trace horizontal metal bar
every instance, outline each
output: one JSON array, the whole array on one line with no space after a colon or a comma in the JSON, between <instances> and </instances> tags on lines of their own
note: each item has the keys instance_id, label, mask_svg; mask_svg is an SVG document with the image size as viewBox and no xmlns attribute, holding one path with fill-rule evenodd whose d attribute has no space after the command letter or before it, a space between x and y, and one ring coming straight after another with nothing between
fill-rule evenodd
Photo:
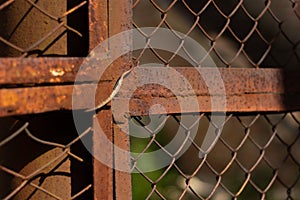
<instances>
[{"instance_id":1,"label":"horizontal metal bar","mask_svg":"<svg viewBox=\"0 0 300 200\"><path fill-rule=\"evenodd\" d=\"M75 78L77 72L83 60L82 58L28 58L24 59L20 58L0 58L0 85L21 84L33 84L48 83L52 83L73 82Z\"/></svg>"},{"instance_id":2,"label":"horizontal metal bar","mask_svg":"<svg viewBox=\"0 0 300 200\"><path fill-rule=\"evenodd\" d=\"M17 115L39 113L58 110L72 110L72 99L73 91L76 95L81 97L80 102L75 104L77 107L73 109L84 109L89 108L94 106L94 103L99 103L105 99L111 92L111 82L101 82L98 88L99 92L96 92L96 97L91 97L90 93L92 94L95 87L90 84L83 84L76 87L74 92L74 86L72 85L53 86L37 87L22 88L4 89L0 89L0 116L4 116ZM80 95L84 92L85 95Z\"/></svg>"},{"instance_id":3,"label":"horizontal metal bar","mask_svg":"<svg viewBox=\"0 0 300 200\"><path fill-rule=\"evenodd\" d=\"M98 82L100 78L97 74L100 74L101 66L103 66L103 63L97 59L93 59L74 57L75 58L49 57L45 57L41 58L0 58L0 85L39 84L50 84L73 83L75 80L77 75L80 76L82 82ZM108 67L105 73L101 76L101 80L104 81L117 79L120 75L118 71L121 73L128 68L128 66L114 65L112 67ZM80 70L80 74L78 71L84 65L84 70Z\"/></svg>"},{"instance_id":4,"label":"horizontal metal bar","mask_svg":"<svg viewBox=\"0 0 300 200\"><path fill-rule=\"evenodd\" d=\"M221 98L224 94L217 90L209 91L207 85L217 83L213 71L217 68L202 68L199 73L195 68L185 67L173 68L187 80L188 80L193 90L184 88L176 82L172 76L165 76L164 84L174 84L171 86L177 90L177 94L157 84L138 87L137 81L149 79L146 81L156 83L158 76L151 76L151 67L138 69L138 73L134 71L123 80L128 82L122 86L120 91L114 101L115 110L119 107L124 106L124 102L130 101L130 113L133 115L144 115L148 113L148 108L155 103L163 105L168 113L191 112L207 112L216 111L239 112L274 111L300 110L300 85L298 82L300 75L299 71L286 71L279 69L242 69L234 68L226 69L224 68L218 69L225 87L225 92L226 104L224 108L221 104L217 106L217 110L212 110L211 105L211 96L218 96ZM72 99L73 85L54 86L0 89L0 116L13 115L43 112L62 109L72 109ZM94 98L98 102L102 101L110 95L110 88L116 81L105 81L99 83L99 91L96 98L91 97L90 95L82 95L82 105L74 109L84 109L93 107ZM199 104L199 109L191 105L189 109L183 110L178 107L176 95L184 98L187 103L195 96ZM94 85L88 84L81 84L77 92L84 94L92 89ZM68 75L68 80L72 81L76 73L74 71ZM163 112L158 110L153 113L158 113ZM38 77L36 74L30 77ZM74 62L80 62L75 59ZM91 80L95 80L94 76ZM113 74L108 74L108 77Z\"/></svg>"},{"instance_id":5,"label":"horizontal metal bar","mask_svg":"<svg viewBox=\"0 0 300 200\"><path fill-rule=\"evenodd\" d=\"M137 98L132 98L130 101L130 110L129 114L132 116L138 116L149 115L149 110L151 110L151 114L163 114L184 113L207 112L272 112L291 111L300 110L300 94L289 95L269 94L245 94L243 95L236 95L230 96L229 94L226 98L226 104L224 105L219 104L216 108L212 110L211 97L207 96L197 96L196 99L198 102L199 107L197 109L192 103L191 97L186 97L184 100L186 104L190 104L190 107L183 108L179 105L177 97L163 98L164 97L144 98L141 99ZM128 100L129 99L115 99L114 102L114 111L122 110ZM122 123L124 122L124 113L115 112L114 116L116 121ZM151 107L156 104L160 104L164 109L157 107ZM222 102L222 100L217 100L217 103Z\"/></svg>"},{"instance_id":6,"label":"horizontal metal bar","mask_svg":"<svg viewBox=\"0 0 300 200\"><path fill-rule=\"evenodd\" d=\"M150 108L152 114L176 113L203 112L272 112L292 110L300 110L300 84L297 83L300 79L300 71L285 71L281 69L263 69L241 68L203 68L199 69L191 68L175 68L180 75L190 83L190 88L183 85L171 71L168 75L166 68L157 69L147 67L132 72L127 78L127 82L123 84L123 87L113 102L114 110L123 110L127 103L130 102L130 115L148 115ZM123 113L115 112L116 121L122 122L124 119ZM163 106L165 111L158 107L151 107L155 104L159 104ZM188 106L184 107L180 106L179 98ZM158 84L147 84L140 87L141 82L156 83ZM198 105L193 103L196 98ZM214 105L212 108L212 100Z\"/></svg>"},{"instance_id":7,"label":"horizontal metal bar","mask_svg":"<svg viewBox=\"0 0 300 200\"><path fill-rule=\"evenodd\" d=\"M63 58L58 58L0 58L0 85L29 84L45 84L49 83L53 84L68 83L73 83L77 75L81 77L81 82L98 82L100 77L97 76L101 67L101 63L98 59L97 62L88 62L88 66L78 74L78 71L84 61L84 58ZM285 71L281 69L276 69L234 68L218 68L226 85L226 92L234 93L243 92L258 92L283 93L283 90L291 92L295 90L299 91L300 86L297 82L300 76L300 71ZM201 76L209 77L211 73L212 68L200 68L198 71L193 68L187 67L174 67L177 71L189 80L192 79L201 79ZM112 69L108 68L107 72L101 78L102 81L113 80L117 79L122 73L117 73L121 67L114 65ZM197 82L191 81L193 88L203 91L203 79ZM150 69L144 68L146 75ZM285 79L285 83L283 83L283 78Z\"/></svg>"}]
</instances>

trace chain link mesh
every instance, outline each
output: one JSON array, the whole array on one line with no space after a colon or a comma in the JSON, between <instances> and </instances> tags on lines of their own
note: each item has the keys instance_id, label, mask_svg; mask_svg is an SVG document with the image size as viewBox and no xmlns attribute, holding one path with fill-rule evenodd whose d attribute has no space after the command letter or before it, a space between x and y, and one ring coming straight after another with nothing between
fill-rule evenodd
<instances>
[{"instance_id":1,"label":"chain link mesh","mask_svg":"<svg viewBox=\"0 0 300 200\"><path fill-rule=\"evenodd\" d=\"M166 28L170 30L178 39L178 47L177 51L181 51L188 56L193 64L200 66L205 66L205 61L209 54L218 67L273 67L296 68L300 62L299 54L300 50L299 43L300 39L297 30L300 30L300 11L299 1L289 0L267 0L263 1L257 0L252 1L248 0L241 1L237 0L228 1L214 0L196 1L188 0L168 0L164 1L146 0L135 0L133 4L134 19L133 24L134 28L149 27L147 26ZM163 64L176 66L181 65L188 65L188 63L183 61L171 53L162 52L155 49L151 49L151 39L156 35L155 31L149 35L147 35L141 32L149 40L149 49L135 53L137 60L141 62L155 61ZM194 39L207 50L207 55L200 55L193 51L193 48L183 42L186 36ZM174 33L174 30L181 32L185 35L179 36Z\"/></svg>"},{"instance_id":2,"label":"chain link mesh","mask_svg":"<svg viewBox=\"0 0 300 200\"><path fill-rule=\"evenodd\" d=\"M133 117L138 125L145 128L139 134L148 136L148 138L141 138L131 137L131 151L139 154L131 157L133 170L140 173L132 174L133 199L212 199L216 200L237 199L299 199L300 193L299 171L300 163L299 144L299 112L287 113L277 114L251 113L234 113L227 115L226 122L222 127L214 126L216 133L223 128L221 135L211 152L207 154L200 148L209 124L211 124L210 114L199 114L199 126L196 138L189 138L189 132L193 131L195 124L182 124L178 115L167 115L168 120L164 128L159 132L155 131L161 124L150 130L147 126L147 117ZM212 0L199 1L187 0L134 0L133 5L133 26L138 29L147 42L144 49L134 52L135 59L139 64L150 63L158 63L168 66L228 67L253 68L273 68L298 69L300 62L299 34L300 26L300 16L299 1L289 0L267 0L263 1L255 0L234 0L230 1ZM178 46L174 53L154 49L151 44L155 42L156 30L149 34L143 33L142 27L166 28L178 40ZM160 149L171 162L163 169L145 173L138 165L152 166L158 163L159 159L147 159L147 153ZM182 145L175 150L182 151L186 141L192 142L187 150L179 159L175 151L170 152L164 147L175 137L177 130L186 136L182 140ZM186 36L195 39L206 51L202 56L185 42ZM210 56L215 63L211 66L206 63ZM185 60L178 56L179 51L189 59ZM183 36L177 35L175 31L183 32ZM131 133L138 131L132 128ZM202 153L203 157L198 155Z\"/></svg>"},{"instance_id":3,"label":"chain link mesh","mask_svg":"<svg viewBox=\"0 0 300 200\"><path fill-rule=\"evenodd\" d=\"M227 116L225 124L220 127L212 124L216 132L223 129L220 137L211 152L207 154L200 149L207 128L212 122L209 114L200 114L198 118L199 126L195 127L195 123L182 124L178 115L167 115L167 124L159 133L145 127L148 117L134 117L135 122L144 129L147 138L131 138L131 150L140 154L132 159L133 170L141 173L132 174L133 199L298 199L300 194L299 116L298 112L292 113L270 114L259 113L253 114L234 113ZM135 60L140 64L157 62L169 66L188 66L192 63L198 66L210 67L205 64L208 57L212 58L217 67L248 67L263 68L268 67L297 68L300 63L299 48L300 37L297 31L300 27L300 17L299 2L294 0L254 0L242 1L234 0L226 2L218 0L195 1L189 0L160 1L148 0L135 0L133 4L133 26L139 30L150 43L142 50L134 52ZM44 114L34 117L18 116L18 120L8 117L0 119L2 133L0 137L0 199L91 199L92 194L92 158L81 144L80 139L91 135L89 127L79 135L72 128L71 116L58 117L60 112L42 119ZM58 1L0 0L0 57L58 56L83 55L88 51L81 52L86 48L87 22L76 21L87 13L87 1ZM189 57L187 62L173 53L161 51L151 48L151 39L155 33L145 35L140 28L146 26L167 28L178 40L178 47L176 53L180 51ZM150 152L160 149L173 161L166 167L153 172L143 173L138 166L146 152ZM168 152L164 147L174 136L178 129L183 133L183 141L190 141L190 146L177 161L175 152ZM184 42L185 37L192 37L206 50L206 54L200 55ZM197 138L189 138L187 133L192 131L198 127ZM158 160L151 160L143 165L154 165ZM182 32L184 36L178 36L173 30ZM58 186L54 183L56 179L61 179ZM179 151L185 143L181 143Z\"/></svg>"},{"instance_id":4,"label":"chain link mesh","mask_svg":"<svg viewBox=\"0 0 300 200\"><path fill-rule=\"evenodd\" d=\"M71 114L54 112L55 113L39 114L32 116L20 116L17 118L12 117L0 118L1 129L0 148L0 198L5 200L12 199L92 199L92 159L89 153L81 143L81 138L88 139L91 137L91 128L87 129L78 135L72 123L72 119Z\"/></svg>"},{"instance_id":5,"label":"chain link mesh","mask_svg":"<svg viewBox=\"0 0 300 200\"><path fill-rule=\"evenodd\" d=\"M231 114L226 117L225 124L220 127L213 125L216 132L223 129L220 137L211 152L202 154L201 146L211 120L209 114L200 114L199 118L189 124L182 124L178 115L167 115L168 120L161 132L156 130L161 124L151 128L147 127L140 134L148 134L149 138L131 138L131 150L139 154L132 158L133 168L140 173L133 174L133 199L213 199L217 200L236 199L298 199L300 195L300 175L299 171L300 165L299 112L292 113L272 114L253 114L245 115ZM171 161L169 165L160 170L145 173L138 168L139 164L152 166L160 159L144 159L147 153L163 148L163 152ZM177 134L185 135L180 146L172 152L168 151L165 147ZM146 117L134 118L142 128L148 124ZM178 152L186 145L184 141L190 141L189 147L178 159ZM194 131L198 128L196 138L190 138L190 132ZM200 127L194 127L197 121ZM176 132L181 129L181 133Z\"/></svg>"},{"instance_id":6,"label":"chain link mesh","mask_svg":"<svg viewBox=\"0 0 300 200\"><path fill-rule=\"evenodd\" d=\"M93 168L92 163L92 157L81 143L81 138L90 139L92 130L88 128L79 135L74 127L71 112L61 112L49 113L0 118L1 133L0 138L0 199L92 199ZM0 57L9 57L70 56L86 56L88 47L88 1L80 0L67 1L63 0L44 1L36 0L0 0Z\"/></svg>"},{"instance_id":7,"label":"chain link mesh","mask_svg":"<svg viewBox=\"0 0 300 200\"><path fill-rule=\"evenodd\" d=\"M87 54L81 51L77 49L80 45L86 52L87 32L87 1L67 1L61 0L57 1L5 0L0 0L0 27L1 31L0 36L0 57L7 57L50 56L60 55L58 56ZM78 52L74 52L75 46L76 48Z\"/></svg>"}]
</instances>

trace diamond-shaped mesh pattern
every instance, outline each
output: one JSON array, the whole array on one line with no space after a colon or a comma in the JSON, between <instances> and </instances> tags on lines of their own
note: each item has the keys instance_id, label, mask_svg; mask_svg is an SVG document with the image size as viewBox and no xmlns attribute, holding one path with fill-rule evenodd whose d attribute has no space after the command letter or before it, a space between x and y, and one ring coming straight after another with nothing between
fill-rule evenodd
<instances>
[{"instance_id":1,"label":"diamond-shaped mesh pattern","mask_svg":"<svg viewBox=\"0 0 300 200\"><path fill-rule=\"evenodd\" d=\"M131 128L131 133L149 137L143 138L131 137L131 151L138 154L132 154L132 162L133 170L139 173L132 174L133 199L212 199L216 200L237 199L299 199L300 193L299 171L300 163L299 144L299 113L266 114L262 113L243 114L239 112L226 116L225 124L219 125L213 124L209 114L201 114L196 120L200 123L183 124L178 115L167 115L168 120L163 129L158 132L162 124L149 128L147 117L133 118L144 130ZM297 30L300 30L300 6L298 1L290 0L233 0L229 1L211 0L200 1L186 0L134 0L133 5L133 26L138 29L147 42L144 49L135 51L133 55L138 64L157 63L167 66L188 66L207 67L274 68L295 69L299 68L300 60L300 35ZM164 28L170 32L171 39L165 37L163 42L168 46L168 39L177 47L172 53L153 48L159 37L158 28ZM203 140L210 124L214 127L216 133L222 133L210 152L205 152L201 147ZM203 54L195 51L186 40L187 36L192 38L206 50ZM155 166L166 160L170 161L168 165L161 169L150 172L144 172L141 168ZM175 144L181 144L171 151L165 147L177 134L181 134L181 139ZM165 159L153 158L148 158L148 153L159 150ZM152 33L146 33L142 27L157 27ZM191 138L191 133L198 129L196 138ZM185 55L185 59L178 56L179 53ZM211 58L214 63L206 62ZM180 32L184 35L179 35L175 31ZM184 154L179 156L179 151ZM188 149L184 151L187 145Z\"/></svg>"},{"instance_id":2,"label":"diamond-shaped mesh pattern","mask_svg":"<svg viewBox=\"0 0 300 200\"><path fill-rule=\"evenodd\" d=\"M1 133L0 140L0 198L5 200L14 199L72 199L92 199L92 157L82 144L81 139L90 139L92 132L90 127L78 135L73 124L71 113L53 112L54 113L13 117L8 117L0 118Z\"/></svg>"},{"instance_id":3,"label":"diamond-shaped mesh pattern","mask_svg":"<svg viewBox=\"0 0 300 200\"><path fill-rule=\"evenodd\" d=\"M182 116L171 114L161 115L166 119L150 128L146 126L149 122L148 117L133 117L135 125L140 127L138 131L130 127L131 133L141 134L145 138L131 137L132 168L136 173L132 174L133 199L211 199L215 200L238 199L299 199L300 193L300 145L299 132L300 116L299 112L273 113L245 113L241 111L226 115L226 121L221 125L214 124L209 113L193 114L184 114L192 118L187 125L181 122ZM197 1L193 0L133 0L133 27L137 28L148 43L144 48L133 53L136 63L160 63L166 66L228 67L261 68L275 67L297 69L300 63L300 15L299 2L294 0L232 0L228 1L214 0ZM7 117L0 118L0 199L92 199L93 177L93 165L91 156L80 142L81 138L91 139L91 124L79 136L75 130L71 114L64 115L64 111L27 116ZM80 0L0 0L0 57L73 56L86 56L88 47L88 1ZM173 53L155 49L151 45L157 33L145 34L141 27L165 27L177 40L178 45ZM151 172L144 172L141 168L154 167L164 160L157 158L150 158L145 155L160 149L160 155L168 161L166 166ZM209 151L202 148L209 125L215 134L221 134ZM185 42L187 37L193 38L205 49L205 53L196 52ZM164 147L178 134L181 134L172 150ZM119 17L108 9L107 21L112 22L111 16ZM187 61L177 56L178 51L186 55ZM112 183L113 187L126 187ZM179 31L184 35L178 35L173 31ZM206 62L211 58L214 63ZM115 192L116 188L108 188ZM87 116L91 121L93 116Z\"/></svg>"},{"instance_id":4,"label":"diamond-shaped mesh pattern","mask_svg":"<svg viewBox=\"0 0 300 200\"><path fill-rule=\"evenodd\" d=\"M167 119L163 129L156 130L163 125L159 123L149 129L147 117L134 118L137 124L145 129L138 129L140 134L149 136L143 138L131 137L131 151L137 153L132 158L132 167L137 173L132 175L133 189L133 199L216 199L220 200L235 199L298 199L300 195L300 175L299 170L300 166L299 111L294 113L272 114L227 115L224 124L218 127L213 124L216 133L221 131L221 135L209 153L203 153L201 146L209 126L212 122L209 114L202 114L192 120L188 125L182 123L179 115L167 115ZM147 153L152 152L162 148L161 152L170 163L165 167L152 172L143 172L139 167L148 166L153 166L162 161L158 158L147 158ZM176 149L169 151L165 148L177 134L181 134L181 138ZM186 141L190 141L187 148L184 152L182 147L187 145ZM196 132L195 138L191 138L191 132ZM132 128L131 132L135 134L136 129ZM178 156L178 152L182 152L182 156Z\"/></svg>"},{"instance_id":5,"label":"diamond-shaped mesh pattern","mask_svg":"<svg viewBox=\"0 0 300 200\"><path fill-rule=\"evenodd\" d=\"M298 1L290 0L268 0L264 1L256 0L233 0L229 1L213 0L198 1L188 0L168 0L164 1L152 0L134 0L133 7L134 20L133 25L135 28L148 27L155 27L166 28L173 32L173 30L181 32L185 35L178 38L178 51L182 51L190 58L193 65L206 66L205 62L208 54L214 61L216 66L223 67L274 67L297 68L300 62L300 48L299 44L300 38L299 34L297 30L300 30L300 7ZM171 53L161 52L151 48L151 39L157 33L146 34L141 32L150 42L146 48L150 47L145 51L140 51L135 53L136 59L142 63L150 61L159 62L166 65L171 65L175 66L188 64ZM205 49L207 53L203 55L193 51L193 48L183 42L187 36L196 40Z\"/></svg>"},{"instance_id":6,"label":"diamond-shaped mesh pattern","mask_svg":"<svg viewBox=\"0 0 300 200\"><path fill-rule=\"evenodd\" d=\"M17 57L40 56L48 56L85 55L87 50L87 1L78 0L74 1L69 1L61 0L55 1L7 0L0 0L0 27L1 31L0 36L0 57ZM74 53L75 46L77 49ZM77 47L81 46L81 50Z\"/></svg>"}]
</instances>

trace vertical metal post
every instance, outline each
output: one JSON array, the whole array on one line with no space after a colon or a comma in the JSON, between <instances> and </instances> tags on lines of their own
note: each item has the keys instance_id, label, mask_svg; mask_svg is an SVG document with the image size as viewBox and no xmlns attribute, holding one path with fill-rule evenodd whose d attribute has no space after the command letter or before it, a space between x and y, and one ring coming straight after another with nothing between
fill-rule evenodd
<instances>
[{"instance_id":1,"label":"vertical metal post","mask_svg":"<svg viewBox=\"0 0 300 200\"><path fill-rule=\"evenodd\" d=\"M89 11L89 15L90 51L106 39L111 36L131 28L131 8L132 4L131 0L112 0L108 1L102 0L99 1L95 0L90 0ZM110 168L94 159L94 199L131 199L131 177L130 173L124 173ZM116 162L118 162L117 155L114 154L113 147L103 143L99 136L99 129L97 129L95 123L99 123L107 138L117 146L126 150L129 151L129 136L123 133L118 129L117 125L113 124L112 110L101 110L94 119L94 135L93 140L94 148L94 153L101 153L105 157L106 161L111 162L112 166ZM130 67L131 54L127 54L114 61L107 71L108 77L112 81L111 87L106 89L111 91L116 80L122 73L124 71ZM110 47L115 48L117 44L109 43ZM128 45L131 45L131 38L128 38ZM129 165L129 152L128 154L127 160Z\"/></svg>"},{"instance_id":2,"label":"vertical metal post","mask_svg":"<svg viewBox=\"0 0 300 200\"><path fill-rule=\"evenodd\" d=\"M113 199L114 194L113 181L113 168L109 167L97 160L100 156L106 160L107 164L113 165L113 145L111 145L113 141L112 129L112 125L111 110L101 110L98 114L94 116L93 123L94 132L93 135L93 147L94 157L93 161L94 179L94 199L99 200L101 199L106 200ZM107 138L111 141L111 144L104 143L100 136L104 133ZM102 130L98 129L101 127Z\"/></svg>"},{"instance_id":3,"label":"vertical metal post","mask_svg":"<svg viewBox=\"0 0 300 200\"><path fill-rule=\"evenodd\" d=\"M109 3L110 18L109 21L109 35L111 36L120 32L125 31L131 29L132 25L132 0L110 0ZM124 154L118 155L117 151L114 152L114 161L116 165L121 165L129 169L130 165L130 154L129 135L121 131L117 124L114 124L113 130L114 140L114 145L128 152L125 156ZM128 200L132 198L131 191L131 175L132 174L116 170L114 174L115 178L115 199L121 200ZM127 53L129 54L123 56L114 63L115 68L119 68L124 71L124 69L131 67L129 64L131 60L131 53ZM129 46L132 46L132 39L130 35L129 38L125 38L127 41ZM114 45L119 45L117 44L111 44Z\"/></svg>"},{"instance_id":4,"label":"vertical metal post","mask_svg":"<svg viewBox=\"0 0 300 200\"><path fill-rule=\"evenodd\" d=\"M96 158L100 153L104 153L107 159L112 163L112 154L113 156L112 146L110 149L109 147L105 149L101 148L101 140L99 136L100 130L95 127L98 122L102 129L109 140L112 141L112 125L111 110L102 110L94 117L93 122L94 133L93 134L93 150L94 154L93 163L93 175L94 195L94 199L98 200L103 199L113 199L113 169L100 162ZM89 52L91 52L97 45L103 41L108 38L108 7L107 0L89 0Z\"/></svg>"}]
</instances>

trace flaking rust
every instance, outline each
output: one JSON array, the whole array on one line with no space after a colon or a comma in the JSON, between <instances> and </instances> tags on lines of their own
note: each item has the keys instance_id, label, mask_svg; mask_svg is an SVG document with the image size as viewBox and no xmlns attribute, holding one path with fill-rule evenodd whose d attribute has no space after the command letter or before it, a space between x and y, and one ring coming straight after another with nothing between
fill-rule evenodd
<instances>
[{"instance_id":1,"label":"flaking rust","mask_svg":"<svg viewBox=\"0 0 300 200\"><path fill-rule=\"evenodd\" d=\"M278 69L260 69L259 74L256 69L221 69L220 73L222 77L226 91L226 111L235 112L281 111L286 109L293 110L300 108L300 85L293 83L300 78L298 74ZM38 86L15 88L4 88L0 89L0 115L4 116L7 115L38 113L63 109L72 110L72 105L73 83L76 76L71 73L66 72L63 76L56 77L52 75L50 80L59 85L47 86ZM151 102L155 102L166 106L167 112L172 113L179 112L176 98L172 92L161 86L157 85L150 85L142 87L134 92L133 96L129 96L126 88L121 89L116 99L116 106L121 106L123 101L128 101L129 97L131 102L130 110L133 115L143 115L148 112L147 108L151 106ZM192 68L182 68L174 68L185 77L190 83L201 107L203 112L211 112L211 95L220 95L217 90L216 93L209 93L201 76ZM112 88L116 81L114 77L118 78L114 75L109 74L105 77L110 77L110 81L99 82L98 88L106 88L97 93L95 98L87 95L83 95L79 107L74 109L89 109L108 98L111 93L107 88ZM92 85L86 84L79 84L77 91L79 95L83 91L91 90ZM180 91L180 85L178 89L180 95L188 100L192 93L189 91ZM205 68L200 72L209 76L209 68ZM87 75L85 80L96 80L97 77L90 77ZM65 83L71 81L71 85L60 85L60 83ZM192 109L188 110L182 112L199 112ZM128 87L134 88L137 86L128 84ZM233 87L232 82L240 83ZM255 83L249 83L249 81L256 79ZM288 87L287 92L284 87ZM92 104L95 99L96 103ZM145 73L150 69L146 69Z\"/></svg>"}]
</instances>

